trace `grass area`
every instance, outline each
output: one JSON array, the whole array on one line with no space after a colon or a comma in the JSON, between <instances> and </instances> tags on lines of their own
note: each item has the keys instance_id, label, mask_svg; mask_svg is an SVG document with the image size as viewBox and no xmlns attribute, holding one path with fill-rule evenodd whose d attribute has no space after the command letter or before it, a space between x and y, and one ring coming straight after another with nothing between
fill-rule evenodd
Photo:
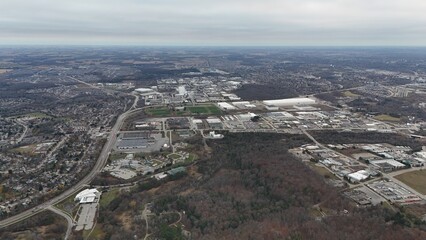
<instances>
[{"instance_id":1,"label":"grass area","mask_svg":"<svg viewBox=\"0 0 426 240\"><path fill-rule=\"evenodd\" d=\"M395 176L395 178L406 184L417 191L422 194L426 194L426 171L424 170L417 170L419 171L414 171L405 173Z\"/></svg>"},{"instance_id":2,"label":"grass area","mask_svg":"<svg viewBox=\"0 0 426 240\"><path fill-rule=\"evenodd\" d=\"M119 195L119 189L112 189L107 192L102 193L99 204L100 204L101 207L105 207L113 200Z\"/></svg>"},{"instance_id":3,"label":"grass area","mask_svg":"<svg viewBox=\"0 0 426 240\"><path fill-rule=\"evenodd\" d=\"M181 157L181 155L173 153L169 155L168 156L168 157L173 159L177 159Z\"/></svg>"},{"instance_id":4,"label":"grass area","mask_svg":"<svg viewBox=\"0 0 426 240\"><path fill-rule=\"evenodd\" d=\"M328 178L336 180L338 180L338 178L331 172L326 168L324 167L319 166L312 162L309 164L311 168L322 176Z\"/></svg>"},{"instance_id":5,"label":"grass area","mask_svg":"<svg viewBox=\"0 0 426 240\"><path fill-rule=\"evenodd\" d=\"M400 120L400 118L394 117L389 115L383 114L379 115L378 115L373 118L380 121L396 122L399 122Z\"/></svg>"},{"instance_id":6,"label":"grass area","mask_svg":"<svg viewBox=\"0 0 426 240\"><path fill-rule=\"evenodd\" d=\"M84 230L83 233L83 239L98 240L103 239L105 238L105 234L103 230L102 231L102 226L100 224L96 224L95 228L92 230Z\"/></svg>"},{"instance_id":7,"label":"grass area","mask_svg":"<svg viewBox=\"0 0 426 240\"><path fill-rule=\"evenodd\" d=\"M171 110L167 107L159 107L157 108L149 108L145 109L145 112L149 115L160 117L164 116L168 116L172 114Z\"/></svg>"},{"instance_id":8,"label":"grass area","mask_svg":"<svg viewBox=\"0 0 426 240\"><path fill-rule=\"evenodd\" d=\"M348 97L358 97L359 95L354 93L350 91L346 91L342 92L343 96Z\"/></svg>"},{"instance_id":9,"label":"grass area","mask_svg":"<svg viewBox=\"0 0 426 240\"><path fill-rule=\"evenodd\" d=\"M17 148L12 149L9 151L21 154L32 154L35 150L37 145L35 144L31 144L33 145L28 145Z\"/></svg>"},{"instance_id":10,"label":"grass area","mask_svg":"<svg viewBox=\"0 0 426 240\"><path fill-rule=\"evenodd\" d=\"M190 113L195 114L212 114L217 115L215 114L220 114L222 113L220 109L214 105L210 104L208 105L200 105L187 107L187 109Z\"/></svg>"},{"instance_id":11,"label":"grass area","mask_svg":"<svg viewBox=\"0 0 426 240\"><path fill-rule=\"evenodd\" d=\"M116 152L111 154L110 153L109 160L111 161L120 160L118 159L123 159L128 155L125 153Z\"/></svg>"},{"instance_id":12,"label":"grass area","mask_svg":"<svg viewBox=\"0 0 426 240\"><path fill-rule=\"evenodd\" d=\"M145 109L145 113L148 115L157 117L174 116L180 116L201 115L217 115L222 113L220 109L214 105L212 104L204 104L206 105L186 106L184 111L175 111L171 110L167 107L157 107L149 108Z\"/></svg>"},{"instance_id":13,"label":"grass area","mask_svg":"<svg viewBox=\"0 0 426 240\"><path fill-rule=\"evenodd\" d=\"M193 154L190 153L188 158L185 159L185 163L190 163L196 160L197 160L197 155Z\"/></svg>"},{"instance_id":14,"label":"grass area","mask_svg":"<svg viewBox=\"0 0 426 240\"><path fill-rule=\"evenodd\" d=\"M321 218L323 216L319 210L315 208L311 208L309 211L312 216L316 218Z\"/></svg>"},{"instance_id":15,"label":"grass area","mask_svg":"<svg viewBox=\"0 0 426 240\"><path fill-rule=\"evenodd\" d=\"M383 208L386 208L392 211L393 212L395 212L395 208L391 205L390 205L388 201L383 201L381 205Z\"/></svg>"},{"instance_id":16,"label":"grass area","mask_svg":"<svg viewBox=\"0 0 426 240\"><path fill-rule=\"evenodd\" d=\"M52 117L44 113L39 112L35 112L33 113L29 113L17 116L15 117L25 117L40 118L52 118Z\"/></svg>"},{"instance_id":17,"label":"grass area","mask_svg":"<svg viewBox=\"0 0 426 240\"><path fill-rule=\"evenodd\" d=\"M71 215L73 215L73 211L75 211L76 210L75 205L76 207L76 202L75 204L74 199L75 195L72 195L67 198L59 203L55 205L55 207L61 210L70 214Z\"/></svg>"}]
</instances>

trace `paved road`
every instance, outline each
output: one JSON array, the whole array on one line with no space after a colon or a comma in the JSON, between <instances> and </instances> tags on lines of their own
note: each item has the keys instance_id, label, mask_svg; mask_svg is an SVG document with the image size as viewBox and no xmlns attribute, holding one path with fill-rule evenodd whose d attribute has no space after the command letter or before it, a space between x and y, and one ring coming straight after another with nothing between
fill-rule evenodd
<instances>
[{"instance_id":1,"label":"paved road","mask_svg":"<svg viewBox=\"0 0 426 240\"><path fill-rule=\"evenodd\" d=\"M47 209L59 215L60 215L66 219L67 221L68 226L67 229L64 239L65 240L67 240L72 232L72 227L74 226L74 222L72 218L67 214L60 210L52 206L49 206Z\"/></svg>"},{"instance_id":2,"label":"paved road","mask_svg":"<svg viewBox=\"0 0 426 240\"><path fill-rule=\"evenodd\" d=\"M59 195L48 201L44 203L27 210L23 212L0 221L0 229L14 224L26 219L37 214L75 194L88 185L96 176L103 168L106 164L110 152L117 138L117 134L123 123L126 118L131 114L142 109L134 109L126 112L122 114L118 117L116 122L109 135L107 142L104 146L101 152L95 165L92 169L90 173L87 175L74 186Z\"/></svg>"},{"instance_id":3,"label":"paved road","mask_svg":"<svg viewBox=\"0 0 426 240\"><path fill-rule=\"evenodd\" d=\"M19 124L24 127L24 130L22 134L16 141L18 143L20 143L26 135L26 134L28 131L28 125L27 127L26 123L22 122L22 121L18 119L15 121Z\"/></svg>"}]
</instances>

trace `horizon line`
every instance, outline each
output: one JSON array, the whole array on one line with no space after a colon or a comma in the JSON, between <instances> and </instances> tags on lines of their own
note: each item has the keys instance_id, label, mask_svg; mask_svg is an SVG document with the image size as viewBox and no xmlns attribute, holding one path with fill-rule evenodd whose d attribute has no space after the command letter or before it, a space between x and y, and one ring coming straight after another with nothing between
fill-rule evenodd
<instances>
[{"instance_id":1,"label":"horizon line","mask_svg":"<svg viewBox=\"0 0 426 240\"><path fill-rule=\"evenodd\" d=\"M196 44L190 45L176 45L170 44L166 45L146 44L49 44L45 43L25 44L4 44L0 43L0 48L9 47L15 48L16 47L64 47L62 48L71 47L121 47L126 48L130 47L149 48L207 48L426 48L426 45L200 45Z\"/></svg>"}]
</instances>

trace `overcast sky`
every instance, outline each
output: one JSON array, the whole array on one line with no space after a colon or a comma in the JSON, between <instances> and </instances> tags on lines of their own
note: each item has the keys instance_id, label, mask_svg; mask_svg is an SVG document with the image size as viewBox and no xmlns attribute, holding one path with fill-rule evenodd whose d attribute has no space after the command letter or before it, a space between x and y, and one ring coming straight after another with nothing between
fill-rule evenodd
<instances>
[{"instance_id":1,"label":"overcast sky","mask_svg":"<svg viewBox=\"0 0 426 240\"><path fill-rule=\"evenodd\" d=\"M170 45L273 45L296 46L303 45L318 46L369 45L426 46L426 0L420 0L0 0L0 44L61 44Z\"/></svg>"}]
</instances>

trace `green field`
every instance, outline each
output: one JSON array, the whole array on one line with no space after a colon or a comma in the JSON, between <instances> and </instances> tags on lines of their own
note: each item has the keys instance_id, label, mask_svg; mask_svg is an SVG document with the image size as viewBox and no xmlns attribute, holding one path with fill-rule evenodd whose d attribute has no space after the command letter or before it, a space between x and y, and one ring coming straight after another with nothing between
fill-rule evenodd
<instances>
[{"instance_id":1,"label":"green field","mask_svg":"<svg viewBox=\"0 0 426 240\"><path fill-rule=\"evenodd\" d=\"M173 153L171 154L169 154L168 157L174 159L182 158L181 157L181 155Z\"/></svg>"},{"instance_id":2,"label":"green field","mask_svg":"<svg viewBox=\"0 0 426 240\"><path fill-rule=\"evenodd\" d=\"M39 112L35 112L33 113L29 113L17 116L15 117L25 117L40 118L52 118L52 117L44 113Z\"/></svg>"},{"instance_id":3,"label":"green field","mask_svg":"<svg viewBox=\"0 0 426 240\"><path fill-rule=\"evenodd\" d=\"M186 106L184 111L175 111L171 110L167 107L157 107L149 108L145 109L145 113L148 115L157 117L176 116L181 116L202 115L217 115L222 113L220 109L214 105L210 104L205 104L207 105Z\"/></svg>"},{"instance_id":4,"label":"green field","mask_svg":"<svg viewBox=\"0 0 426 240\"><path fill-rule=\"evenodd\" d=\"M102 193L99 203L101 207L105 207L113 200L119 195L119 189L112 189L107 192Z\"/></svg>"},{"instance_id":5,"label":"green field","mask_svg":"<svg viewBox=\"0 0 426 240\"><path fill-rule=\"evenodd\" d=\"M399 122L400 120L400 118L389 116L391 115L382 114L380 115L378 115L373 118L380 121L396 122Z\"/></svg>"},{"instance_id":6,"label":"green field","mask_svg":"<svg viewBox=\"0 0 426 240\"><path fill-rule=\"evenodd\" d=\"M193 106L187 107L187 109L190 113L195 114L211 114L215 115L217 114L221 114L221 110L217 107L214 105L199 105L197 106Z\"/></svg>"},{"instance_id":7,"label":"green field","mask_svg":"<svg viewBox=\"0 0 426 240\"><path fill-rule=\"evenodd\" d=\"M10 150L11 152L15 152L21 154L29 154L31 155L35 150L37 146L37 144L30 144L32 145L28 145L16 148Z\"/></svg>"},{"instance_id":8,"label":"green field","mask_svg":"<svg viewBox=\"0 0 426 240\"><path fill-rule=\"evenodd\" d=\"M123 159L127 156L127 153L113 152L115 153L110 154L109 157L109 161L113 161Z\"/></svg>"},{"instance_id":9,"label":"green field","mask_svg":"<svg viewBox=\"0 0 426 240\"><path fill-rule=\"evenodd\" d=\"M342 92L343 96L348 97L358 97L359 95L354 93L350 91L346 91Z\"/></svg>"},{"instance_id":10,"label":"green field","mask_svg":"<svg viewBox=\"0 0 426 240\"><path fill-rule=\"evenodd\" d=\"M395 176L395 178L406 184L417 191L422 194L426 194L426 171L422 170L418 170L420 171L414 171L406 173L405 173Z\"/></svg>"}]
</instances>

